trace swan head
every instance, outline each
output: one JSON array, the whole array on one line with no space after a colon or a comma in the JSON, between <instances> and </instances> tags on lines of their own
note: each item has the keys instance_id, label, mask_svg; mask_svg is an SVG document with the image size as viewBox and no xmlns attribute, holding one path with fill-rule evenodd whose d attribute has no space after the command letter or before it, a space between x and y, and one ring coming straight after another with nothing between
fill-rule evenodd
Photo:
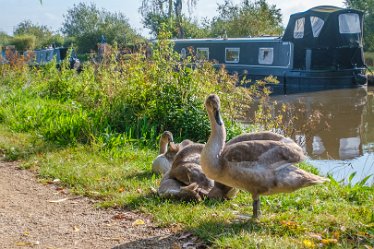
<instances>
[{"instance_id":1,"label":"swan head","mask_svg":"<svg viewBox=\"0 0 374 249\"><path fill-rule=\"evenodd\" d=\"M221 118L220 111L220 100L218 96L214 94L212 94L207 97L205 102L205 106L209 115L209 116L214 117L216 123L220 126L222 126L223 122Z\"/></svg>"},{"instance_id":2,"label":"swan head","mask_svg":"<svg viewBox=\"0 0 374 249\"><path fill-rule=\"evenodd\" d=\"M177 150L175 143L174 145L174 141L173 134L169 131L164 131L161 136L160 140L160 144L164 144L165 145L167 144L170 148L172 150Z\"/></svg>"},{"instance_id":3,"label":"swan head","mask_svg":"<svg viewBox=\"0 0 374 249\"><path fill-rule=\"evenodd\" d=\"M161 140L166 143L174 142L173 141L173 136L171 132L169 131L164 131L161 136Z\"/></svg>"}]
</instances>

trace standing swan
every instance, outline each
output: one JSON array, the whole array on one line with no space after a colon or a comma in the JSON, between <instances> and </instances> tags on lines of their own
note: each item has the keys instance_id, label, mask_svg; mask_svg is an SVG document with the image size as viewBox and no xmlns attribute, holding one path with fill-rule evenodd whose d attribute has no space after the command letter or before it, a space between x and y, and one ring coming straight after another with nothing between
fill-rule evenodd
<instances>
[{"instance_id":1,"label":"standing swan","mask_svg":"<svg viewBox=\"0 0 374 249\"><path fill-rule=\"evenodd\" d=\"M220 115L220 101L217 95L212 94L207 97L205 104L210 122L211 126L211 133L201 155L201 163L202 169L208 177L218 182L234 188L246 190L252 194L253 201L253 218L258 218L260 211L260 195L268 195L278 193L292 192L300 188L329 181L328 179L303 171L291 164L303 161L304 156L301 148L290 139L286 138L278 141L274 140L249 140L243 139L225 146L226 132L223 122Z\"/></svg>"}]
</instances>

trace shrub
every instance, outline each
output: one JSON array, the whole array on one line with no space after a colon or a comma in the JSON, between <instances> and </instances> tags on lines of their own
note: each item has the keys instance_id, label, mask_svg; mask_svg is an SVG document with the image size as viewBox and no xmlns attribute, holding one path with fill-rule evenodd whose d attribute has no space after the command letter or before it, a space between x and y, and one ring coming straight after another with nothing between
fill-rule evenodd
<instances>
[{"instance_id":1,"label":"shrub","mask_svg":"<svg viewBox=\"0 0 374 249\"><path fill-rule=\"evenodd\" d=\"M36 37L33 35L22 35L18 36L15 36L11 41L12 44L15 45L16 49L19 51L33 50L35 47L36 41Z\"/></svg>"},{"instance_id":2,"label":"shrub","mask_svg":"<svg viewBox=\"0 0 374 249\"><path fill-rule=\"evenodd\" d=\"M229 136L235 135L240 129L231 121L243 115L247 110L248 105L255 94L259 94L255 90L236 86L238 81L237 77L228 75L224 68L216 70L211 63L206 62L192 66L191 57L182 60L173 49L173 44L166 38L167 34L153 45L153 52L151 57L147 59L145 47L134 54L123 56L114 48L108 48L100 63L86 62L81 74L69 68L68 58L57 68L54 62L41 67L30 68L26 66L15 68L4 65L0 67L1 84L9 90L3 92L4 105L0 106L1 119L14 129L20 131L34 130L48 141L53 141L59 144L69 144L105 141L104 137L119 137L115 134L127 134L120 141L126 142L135 140L148 146L155 144L158 134L165 130L170 130L180 139L188 138L197 141L206 141L209 131L209 124L203 104L206 96L211 93L219 93L227 122Z\"/></svg>"}]
</instances>

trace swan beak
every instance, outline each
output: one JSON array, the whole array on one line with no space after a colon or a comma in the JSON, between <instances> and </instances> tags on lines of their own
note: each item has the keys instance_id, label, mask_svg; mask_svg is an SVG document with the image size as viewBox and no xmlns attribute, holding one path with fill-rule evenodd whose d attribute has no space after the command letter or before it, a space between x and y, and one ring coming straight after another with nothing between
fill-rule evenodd
<instances>
[{"instance_id":1,"label":"swan beak","mask_svg":"<svg viewBox=\"0 0 374 249\"><path fill-rule=\"evenodd\" d=\"M220 111L219 110L215 110L215 116L214 114L216 122L216 123L221 126L222 126L223 123L220 115Z\"/></svg>"},{"instance_id":2,"label":"swan beak","mask_svg":"<svg viewBox=\"0 0 374 249\"><path fill-rule=\"evenodd\" d=\"M170 142L169 144L171 152L172 151L178 151L178 147L177 146L174 142Z\"/></svg>"}]
</instances>

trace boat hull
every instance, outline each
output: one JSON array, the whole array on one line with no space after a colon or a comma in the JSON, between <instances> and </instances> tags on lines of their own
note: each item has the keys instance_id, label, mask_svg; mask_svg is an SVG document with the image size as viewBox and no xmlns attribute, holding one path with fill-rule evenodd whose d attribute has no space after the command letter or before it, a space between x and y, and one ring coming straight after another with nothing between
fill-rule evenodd
<instances>
[{"instance_id":1,"label":"boat hull","mask_svg":"<svg viewBox=\"0 0 374 249\"><path fill-rule=\"evenodd\" d=\"M335 71L331 70L312 70L308 71L304 70L295 70L280 68L253 68L242 66L244 67L231 67L226 65L226 70L232 74L238 74L241 79L245 78L251 81L243 86L249 86L253 84L258 80L262 80L270 75L276 77L278 84L270 83L266 85L271 88L273 94L286 94L317 91L336 89L361 87L367 85L367 78L364 68L356 69L350 69Z\"/></svg>"}]
</instances>

